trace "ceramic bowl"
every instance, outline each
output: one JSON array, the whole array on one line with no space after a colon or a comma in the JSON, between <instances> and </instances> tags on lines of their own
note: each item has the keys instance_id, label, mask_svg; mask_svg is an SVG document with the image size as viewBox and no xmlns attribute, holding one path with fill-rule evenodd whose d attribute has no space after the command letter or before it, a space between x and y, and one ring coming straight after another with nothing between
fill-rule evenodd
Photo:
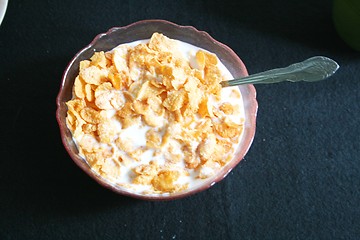
<instances>
[{"instance_id":1,"label":"ceramic bowl","mask_svg":"<svg viewBox=\"0 0 360 240\"><path fill-rule=\"evenodd\" d=\"M120 44L142 39L148 39L155 32L159 32L171 38L180 40L205 49L215 53L232 74L235 77L245 76L248 74L245 66L238 56L230 48L214 39L207 33L203 31L199 31L193 27L189 26L182 26L163 20L143 20L124 27L115 27L104 33L97 35L91 43L78 52L70 62L64 72L61 83L60 90L57 97L57 110L56 115L60 130L62 141L65 148L70 156L77 165L93 179L103 186L120 194L140 199L149 200L171 200L181 198L207 189L222 179L242 160L249 149L255 134L256 117L257 109L256 92L253 85L244 85L239 87L243 98L245 113L245 122L243 136L238 148L232 160L226 165L214 176L208 179L200 186L185 191L172 194L162 195L145 195L134 193L109 182L91 170L86 161L79 156L77 148L72 138L72 135L66 125L66 120L67 108L65 103L72 98L72 89L75 77L78 75L79 62L83 60L88 59L93 55L94 51L108 51Z\"/></svg>"},{"instance_id":2,"label":"ceramic bowl","mask_svg":"<svg viewBox=\"0 0 360 240\"><path fill-rule=\"evenodd\" d=\"M0 26L2 22L5 15L8 3L8 0L0 0Z\"/></svg>"},{"instance_id":3,"label":"ceramic bowl","mask_svg":"<svg viewBox=\"0 0 360 240\"><path fill-rule=\"evenodd\" d=\"M333 17L334 25L337 31L340 36L349 46L358 51L360 51L360 0L333 0Z\"/></svg>"}]
</instances>

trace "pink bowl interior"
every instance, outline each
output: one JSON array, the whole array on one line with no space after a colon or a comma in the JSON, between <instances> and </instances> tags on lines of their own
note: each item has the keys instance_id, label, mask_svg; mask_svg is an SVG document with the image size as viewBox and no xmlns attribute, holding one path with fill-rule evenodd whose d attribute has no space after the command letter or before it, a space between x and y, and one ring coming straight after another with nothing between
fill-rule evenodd
<instances>
[{"instance_id":1,"label":"pink bowl interior","mask_svg":"<svg viewBox=\"0 0 360 240\"><path fill-rule=\"evenodd\" d=\"M243 97L245 112L245 123L243 137L232 161L227 164L216 176L210 178L206 181L201 186L181 192L169 195L143 195L130 192L109 182L91 170L86 161L79 157L77 148L72 138L71 133L66 126L66 116L67 108L65 103L72 98L72 88L75 78L78 74L78 69L80 61L88 59L93 55L94 51L108 51L120 44L142 39L147 39L151 37L152 33L159 32L171 38L180 40L208 50L215 53L232 74L235 77L247 76L248 74L245 66L238 56L227 46L215 40L207 33L196 29L190 26L180 26L170 22L162 20L145 20L122 27L117 27L111 28L108 32L98 35L91 43L76 54L67 67L63 75L59 93L57 97L57 109L56 116L60 129L61 137L65 148L75 163L91 177L100 184L120 194L146 200L171 200L187 196L206 189L222 179L242 160L249 149L253 140L255 134L256 118L258 104L256 100L256 92L253 85L244 85L239 87Z\"/></svg>"}]
</instances>

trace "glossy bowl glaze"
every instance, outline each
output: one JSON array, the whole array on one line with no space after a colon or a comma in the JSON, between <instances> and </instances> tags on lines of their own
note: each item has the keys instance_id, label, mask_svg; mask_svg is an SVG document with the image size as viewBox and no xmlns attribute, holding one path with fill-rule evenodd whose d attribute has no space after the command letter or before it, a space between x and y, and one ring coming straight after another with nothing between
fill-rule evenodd
<instances>
[{"instance_id":1,"label":"glossy bowl glaze","mask_svg":"<svg viewBox=\"0 0 360 240\"><path fill-rule=\"evenodd\" d=\"M0 0L0 26L2 22L5 15L8 3L8 0Z\"/></svg>"},{"instance_id":2,"label":"glossy bowl glaze","mask_svg":"<svg viewBox=\"0 0 360 240\"><path fill-rule=\"evenodd\" d=\"M72 98L72 89L75 77L78 75L80 61L88 59L93 55L94 51L108 51L120 44L142 39L149 39L154 32L159 32L173 39L180 40L205 49L214 53L218 56L221 61L228 69L234 77L248 76L248 74L244 64L240 59L230 48L214 39L207 33L203 31L199 31L193 27L189 26L180 26L170 22L162 20L143 20L124 27L117 27L111 28L108 32L97 35L91 43L77 53L66 68L63 75L59 93L57 97L57 109L56 116L60 129L62 141L65 148L75 163L93 179L103 186L120 194L136 198L147 200L171 200L181 198L207 189L222 179L242 160L249 149L254 137L255 131L257 109L256 92L253 85L244 85L239 87L243 98L245 111L245 122L243 136L238 148L232 160L226 165L214 176L208 179L201 185L178 193L163 195L145 195L132 192L111 183L93 171L91 169L84 159L79 156L77 148L72 138L72 135L66 125L67 108L65 103Z\"/></svg>"},{"instance_id":3,"label":"glossy bowl glaze","mask_svg":"<svg viewBox=\"0 0 360 240\"><path fill-rule=\"evenodd\" d=\"M333 0L333 17L334 25L337 31L340 36L349 46L358 51L360 51L360 0Z\"/></svg>"}]
</instances>

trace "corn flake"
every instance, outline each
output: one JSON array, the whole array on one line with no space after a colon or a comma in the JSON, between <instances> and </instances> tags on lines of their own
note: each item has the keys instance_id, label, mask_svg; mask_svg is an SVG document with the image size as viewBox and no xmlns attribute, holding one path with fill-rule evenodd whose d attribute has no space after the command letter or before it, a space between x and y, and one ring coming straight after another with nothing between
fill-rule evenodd
<instances>
[{"instance_id":1,"label":"corn flake","mask_svg":"<svg viewBox=\"0 0 360 240\"><path fill-rule=\"evenodd\" d=\"M143 164L133 169L133 171L137 176L133 179L133 183L138 184L142 184L142 185L146 184L151 184L152 179L156 176L159 170L159 167L157 163L153 161L152 161L148 164Z\"/></svg>"},{"instance_id":2,"label":"corn flake","mask_svg":"<svg viewBox=\"0 0 360 240\"><path fill-rule=\"evenodd\" d=\"M210 159L214 152L216 147L217 142L216 141L216 136L213 134L209 134L206 139L203 140L199 145L197 149L197 150L202 161L202 162L206 162L209 158Z\"/></svg>"},{"instance_id":3,"label":"corn flake","mask_svg":"<svg viewBox=\"0 0 360 240\"><path fill-rule=\"evenodd\" d=\"M78 75L75 79L74 86L74 92L76 97L81 98L81 99L85 97L85 82L81 79L80 78Z\"/></svg>"},{"instance_id":4,"label":"corn flake","mask_svg":"<svg viewBox=\"0 0 360 240\"><path fill-rule=\"evenodd\" d=\"M100 68L106 68L107 64L107 60L103 51L99 52L95 52L93 56L89 59L91 59L91 65L96 66Z\"/></svg>"},{"instance_id":5,"label":"corn flake","mask_svg":"<svg viewBox=\"0 0 360 240\"><path fill-rule=\"evenodd\" d=\"M94 109L89 107L84 107L80 112L80 114L83 120L87 122L87 123L96 124L100 122L100 116L98 111Z\"/></svg>"},{"instance_id":6,"label":"corn flake","mask_svg":"<svg viewBox=\"0 0 360 240\"><path fill-rule=\"evenodd\" d=\"M158 191L165 192L173 192L182 187L177 186L176 181L180 176L180 174L178 171L168 170L164 170L162 171L161 171L153 178L151 182L154 189Z\"/></svg>"},{"instance_id":7,"label":"corn flake","mask_svg":"<svg viewBox=\"0 0 360 240\"><path fill-rule=\"evenodd\" d=\"M108 75L108 71L105 69L101 69L95 66L90 66L87 68L85 68L80 71L79 75L86 83L90 84L99 85L104 82L105 82Z\"/></svg>"},{"instance_id":8,"label":"corn flake","mask_svg":"<svg viewBox=\"0 0 360 240\"><path fill-rule=\"evenodd\" d=\"M93 102L95 99L95 95L93 90L91 84L86 84L85 87L85 96L87 101L89 102Z\"/></svg>"},{"instance_id":9,"label":"corn flake","mask_svg":"<svg viewBox=\"0 0 360 240\"><path fill-rule=\"evenodd\" d=\"M222 137L227 138L234 138L240 136L241 132L242 132L243 126L242 124L237 124L226 118L221 120L223 121L222 122L214 124L215 129L218 134Z\"/></svg>"},{"instance_id":10,"label":"corn flake","mask_svg":"<svg viewBox=\"0 0 360 240\"><path fill-rule=\"evenodd\" d=\"M186 94L185 90L182 89L178 91L175 90L168 92L167 96L163 103L163 106L167 109L172 112L179 109L183 106L186 99Z\"/></svg>"}]
</instances>

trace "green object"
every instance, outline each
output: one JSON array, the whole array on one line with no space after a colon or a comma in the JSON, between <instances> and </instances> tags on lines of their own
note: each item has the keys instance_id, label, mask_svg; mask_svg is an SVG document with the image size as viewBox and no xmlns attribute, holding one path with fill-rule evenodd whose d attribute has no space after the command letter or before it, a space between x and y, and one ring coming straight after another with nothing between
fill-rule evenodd
<instances>
[{"instance_id":1,"label":"green object","mask_svg":"<svg viewBox=\"0 0 360 240\"><path fill-rule=\"evenodd\" d=\"M360 51L360 0L334 0L333 5L333 19L335 27L337 31L340 36L349 46L358 51Z\"/></svg>"},{"instance_id":2,"label":"green object","mask_svg":"<svg viewBox=\"0 0 360 240\"><path fill-rule=\"evenodd\" d=\"M280 82L285 81L296 82L301 81L310 82L319 81L327 78L334 74L338 70L339 66L335 61L326 57L321 56L317 56L305 60L301 62L293 64L287 67L274 69L244 77L243 78L226 81L221 82L222 87L233 86L245 84L267 84Z\"/></svg>"}]
</instances>

